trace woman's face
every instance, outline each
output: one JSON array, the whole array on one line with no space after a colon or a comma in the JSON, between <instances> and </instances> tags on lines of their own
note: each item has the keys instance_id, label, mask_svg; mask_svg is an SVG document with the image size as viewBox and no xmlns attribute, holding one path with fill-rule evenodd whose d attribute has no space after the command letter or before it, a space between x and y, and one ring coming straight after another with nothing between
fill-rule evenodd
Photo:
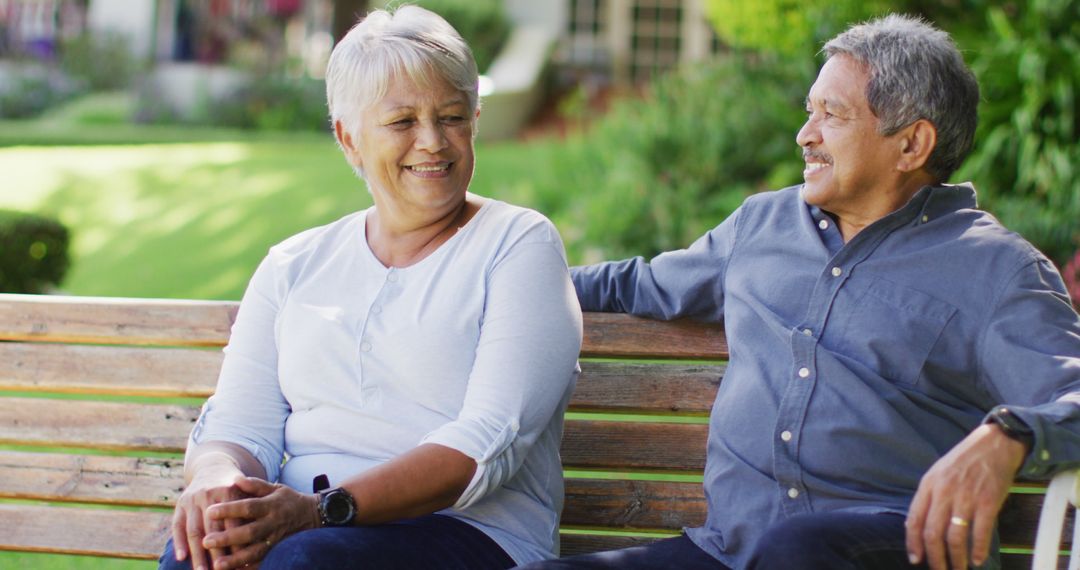
<instances>
[{"instance_id":1,"label":"woman's face","mask_svg":"<svg viewBox=\"0 0 1080 570\"><path fill-rule=\"evenodd\" d=\"M441 79L423 90L405 75L392 79L385 97L361 111L358 140L342 144L351 163L361 168L377 206L384 214L408 217L443 215L464 200L474 169L473 121L465 94ZM339 136L349 137L340 131Z\"/></svg>"}]
</instances>

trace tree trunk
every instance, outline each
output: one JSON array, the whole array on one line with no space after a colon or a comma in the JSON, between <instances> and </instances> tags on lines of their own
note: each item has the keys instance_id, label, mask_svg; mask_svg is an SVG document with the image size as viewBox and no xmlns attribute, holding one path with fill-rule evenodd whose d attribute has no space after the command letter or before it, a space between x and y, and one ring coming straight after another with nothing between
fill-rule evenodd
<instances>
[{"instance_id":1,"label":"tree trunk","mask_svg":"<svg viewBox=\"0 0 1080 570\"><path fill-rule=\"evenodd\" d=\"M354 25L367 13L368 8L368 4L367 0L334 0L333 27L334 44L338 43L349 30Z\"/></svg>"}]
</instances>

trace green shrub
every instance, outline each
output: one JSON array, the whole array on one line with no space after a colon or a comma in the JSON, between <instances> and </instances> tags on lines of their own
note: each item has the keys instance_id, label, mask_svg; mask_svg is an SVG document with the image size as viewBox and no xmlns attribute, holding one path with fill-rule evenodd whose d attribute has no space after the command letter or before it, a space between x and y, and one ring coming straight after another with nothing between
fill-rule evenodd
<instances>
[{"instance_id":1,"label":"green shrub","mask_svg":"<svg viewBox=\"0 0 1080 570\"><path fill-rule=\"evenodd\" d=\"M28 75L21 75L14 78L9 86L0 89L0 118L9 119L19 119L36 117L53 107L72 98L78 94L78 90L68 81L58 74L47 73Z\"/></svg>"},{"instance_id":2,"label":"green shrub","mask_svg":"<svg viewBox=\"0 0 1080 570\"><path fill-rule=\"evenodd\" d=\"M449 22L462 36L472 49L480 73L484 73L493 61L510 33L510 22L504 9L502 0L418 0L413 3L437 13Z\"/></svg>"},{"instance_id":3,"label":"green shrub","mask_svg":"<svg viewBox=\"0 0 1080 570\"><path fill-rule=\"evenodd\" d=\"M999 6L988 7L990 30L976 50L972 65L982 88L979 129L974 150L955 178L974 181L979 191L981 206L996 214L1006 226L1024 236L1061 265L1080 244L1080 56L1080 0L1029 0L1018 2L1012 15Z\"/></svg>"},{"instance_id":4,"label":"green shrub","mask_svg":"<svg viewBox=\"0 0 1080 570\"><path fill-rule=\"evenodd\" d=\"M130 85L136 71L137 63L129 48L127 38L120 34L95 34L86 33L64 41L59 48L59 66L70 77L85 84L86 88L93 91L109 91L123 89Z\"/></svg>"},{"instance_id":5,"label":"green shrub","mask_svg":"<svg viewBox=\"0 0 1080 570\"><path fill-rule=\"evenodd\" d=\"M279 76L257 77L253 82L225 100L216 102L207 106L205 119L214 126L268 130L328 130L328 123L324 82L310 79L295 79Z\"/></svg>"},{"instance_id":6,"label":"green shrub","mask_svg":"<svg viewBox=\"0 0 1080 570\"><path fill-rule=\"evenodd\" d=\"M55 219L16 211L0 210L0 291L11 293L41 293L60 284L69 266L68 248L69 242L69 231Z\"/></svg>"},{"instance_id":7,"label":"green shrub","mask_svg":"<svg viewBox=\"0 0 1080 570\"><path fill-rule=\"evenodd\" d=\"M554 164L551 184L533 200L543 212L558 212L560 227L573 228L566 237L570 250L588 248L577 261L652 254L685 246L726 217L750 194L800 182L802 165L794 136L804 118L802 103L814 69L809 59L805 66L791 59L729 56L684 67L651 83L643 97L617 102L597 124L580 136L569 140L571 159Z\"/></svg>"}]
</instances>

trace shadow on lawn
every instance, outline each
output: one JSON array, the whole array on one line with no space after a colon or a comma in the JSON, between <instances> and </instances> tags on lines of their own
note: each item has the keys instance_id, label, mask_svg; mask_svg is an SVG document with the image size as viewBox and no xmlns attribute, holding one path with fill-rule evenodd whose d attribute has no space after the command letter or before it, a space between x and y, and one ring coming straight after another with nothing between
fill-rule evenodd
<instances>
[{"instance_id":1,"label":"shadow on lawn","mask_svg":"<svg viewBox=\"0 0 1080 570\"><path fill-rule=\"evenodd\" d=\"M73 230L74 265L61 289L74 294L87 295L213 299L239 299L253 271L270 246L304 229L325 224L371 203L369 196L332 145L260 145L256 148L237 143L202 145L200 152L218 154L218 159L195 161L183 154L192 147L163 145L155 148L153 158L143 165L98 176L68 173L40 205L40 209L56 215ZM136 148L111 147L104 152L141 152Z\"/></svg>"}]
</instances>

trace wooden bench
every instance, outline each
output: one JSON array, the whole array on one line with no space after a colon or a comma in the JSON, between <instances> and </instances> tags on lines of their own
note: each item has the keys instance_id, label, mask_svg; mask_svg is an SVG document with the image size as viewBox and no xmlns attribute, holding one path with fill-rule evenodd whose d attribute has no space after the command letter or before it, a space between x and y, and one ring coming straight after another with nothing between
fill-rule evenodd
<instances>
[{"instance_id":1,"label":"wooden bench","mask_svg":"<svg viewBox=\"0 0 1080 570\"><path fill-rule=\"evenodd\" d=\"M150 300L0 295L0 549L156 560L167 538L172 505L183 489L182 453L202 400L211 394L238 304L230 302ZM686 322L664 323L619 315L586 313L582 371L567 419L562 455L567 474L562 544L563 555L640 544L702 522L706 509L700 485L710 407L724 370L727 347L722 328ZM1005 568L1028 568L1044 485L1017 485L1000 519Z\"/></svg>"}]
</instances>

